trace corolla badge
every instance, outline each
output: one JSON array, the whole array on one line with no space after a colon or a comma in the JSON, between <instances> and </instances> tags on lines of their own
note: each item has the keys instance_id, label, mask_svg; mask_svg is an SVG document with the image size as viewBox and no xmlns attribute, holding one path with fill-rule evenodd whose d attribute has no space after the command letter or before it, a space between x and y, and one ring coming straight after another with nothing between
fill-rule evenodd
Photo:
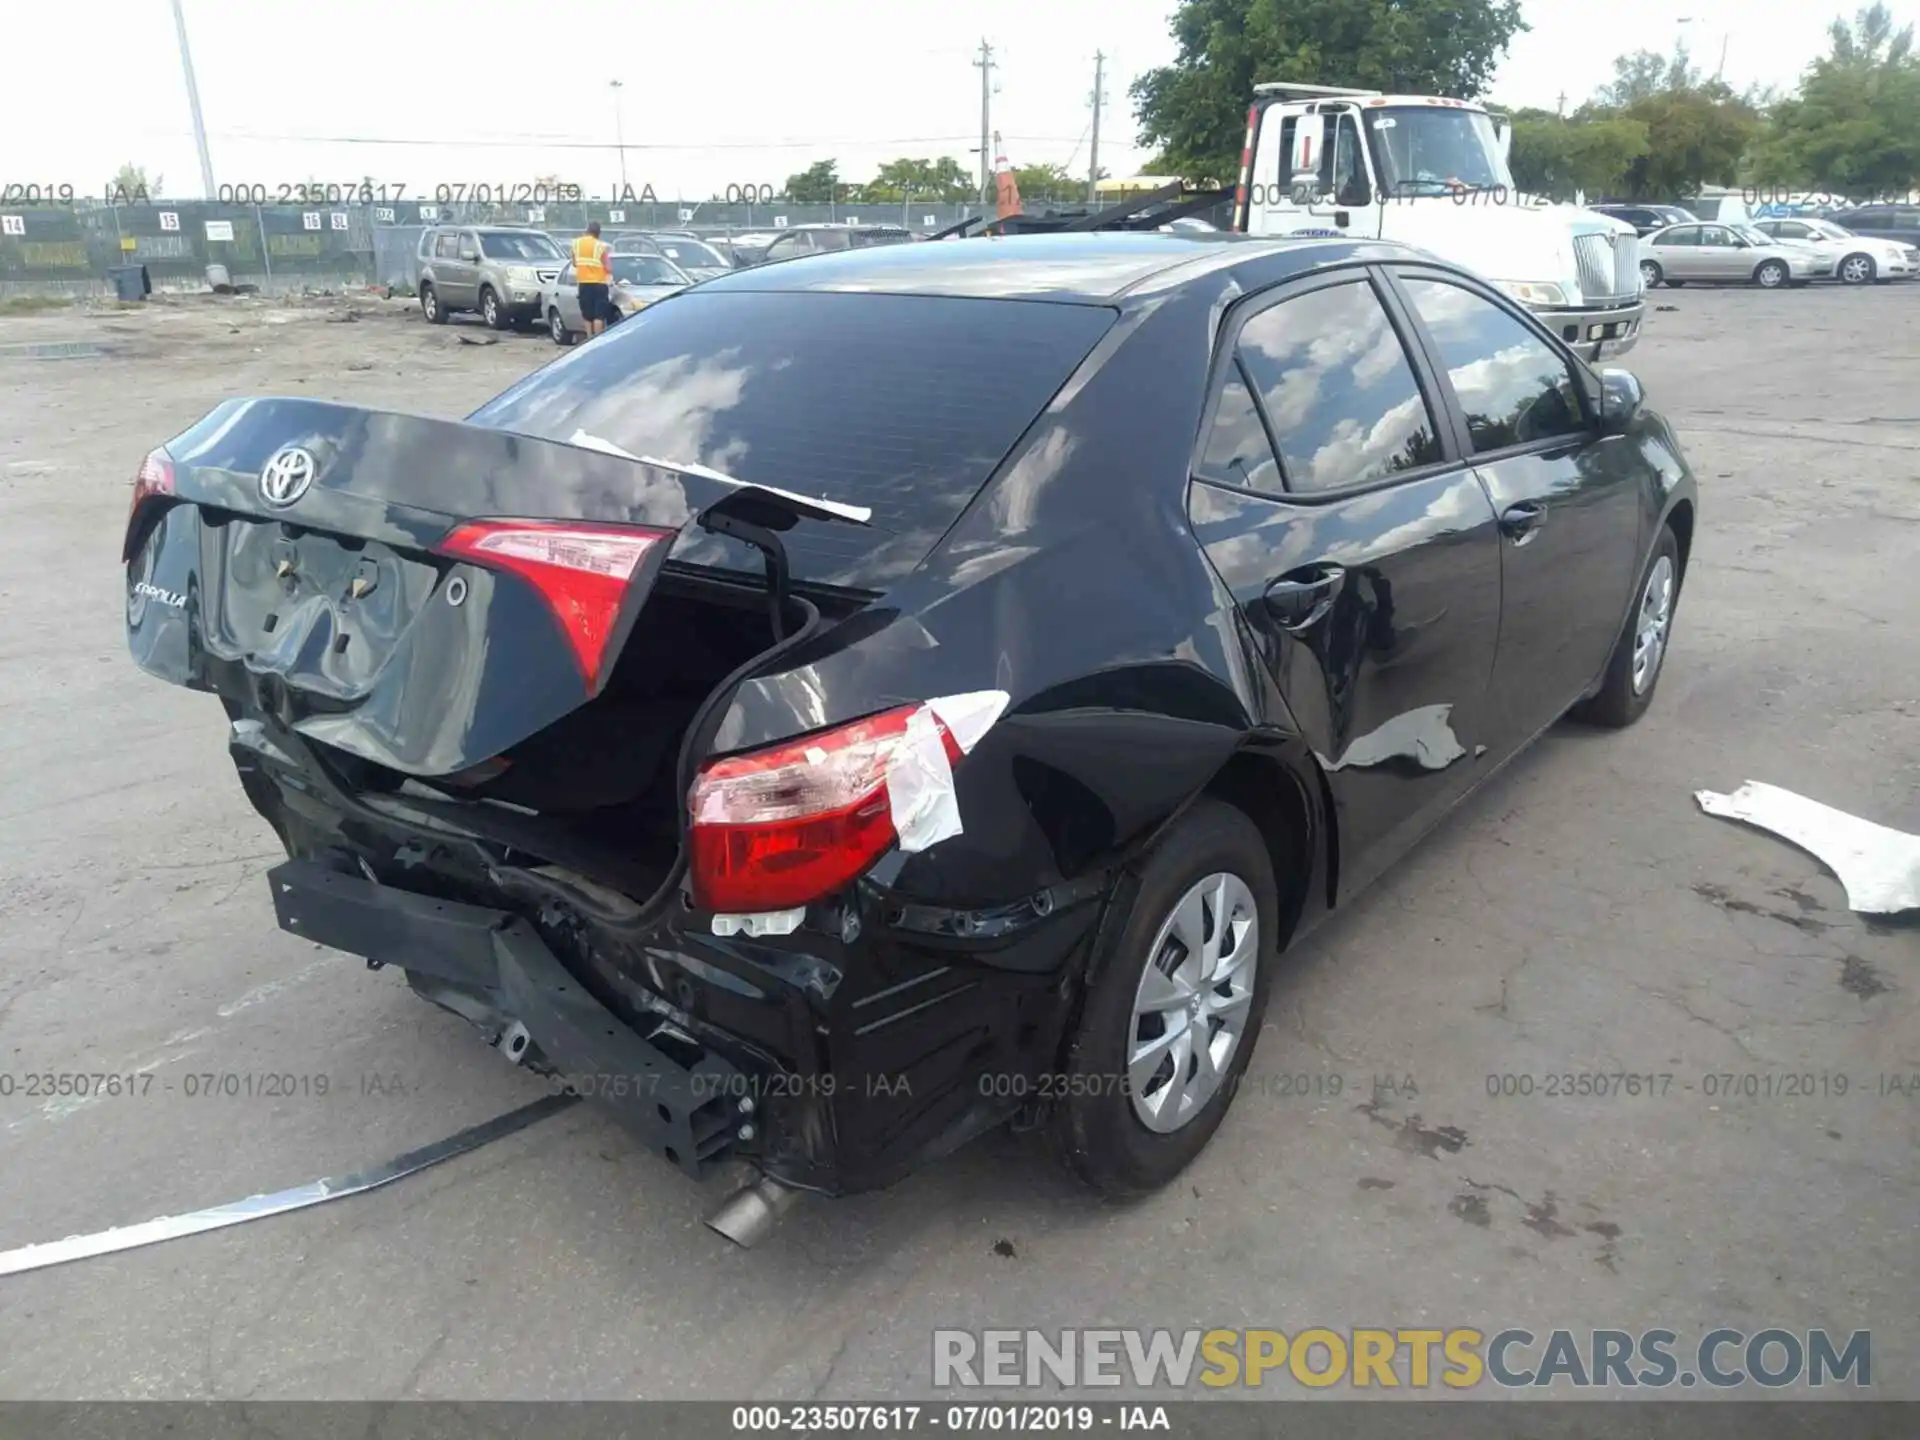
<instances>
[{"instance_id":1,"label":"corolla badge","mask_svg":"<svg viewBox=\"0 0 1920 1440\"><path fill-rule=\"evenodd\" d=\"M262 497L272 506L285 506L293 504L309 489L317 470L315 459L308 450L295 446L287 446L276 452L263 467L259 481Z\"/></svg>"},{"instance_id":2,"label":"corolla badge","mask_svg":"<svg viewBox=\"0 0 1920 1440\"><path fill-rule=\"evenodd\" d=\"M184 608L186 601L185 593L169 591L145 581L139 581L133 587L134 594L172 608Z\"/></svg>"}]
</instances>

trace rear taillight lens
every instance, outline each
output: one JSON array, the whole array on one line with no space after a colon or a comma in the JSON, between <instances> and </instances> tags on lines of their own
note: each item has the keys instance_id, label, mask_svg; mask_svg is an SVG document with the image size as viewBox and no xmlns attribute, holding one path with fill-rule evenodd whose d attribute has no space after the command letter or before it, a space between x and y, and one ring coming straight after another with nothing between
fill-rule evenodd
<instances>
[{"instance_id":1,"label":"rear taillight lens","mask_svg":"<svg viewBox=\"0 0 1920 1440\"><path fill-rule=\"evenodd\" d=\"M492 569L513 573L532 583L553 611L591 689L597 689L604 677L601 669L631 581L653 549L672 541L673 531L634 527L530 520L487 520L462 525L450 533L438 547L440 553Z\"/></svg>"},{"instance_id":2,"label":"rear taillight lens","mask_svg":"<svg viewBox=\"0 0 1920 1440\"><path fill-rule=\"evenodd\" d=\"M929 759L948 768L962 757L963 748L929 706L908 706L765 750L721 760L703 767L690 793L690 878L696 906L726 913L758 913L802 906L838 890L864 872L898 840L893 807L904 766L923 776ZM941 756L916 755L916 746L936 744Z\"/></svg>"},{"instance_id":3,"label":"rear taillight lens","mask_svg":"<svg viewBox=\"0 0 1920 1440\"><path fill-rule=\"evenodd\" d=\"M142 510L149 502L172 499L176 493L173 463L164 448L157 448L149 453L142 461L135 475L123 551L123 563L132 560L137 540L144 528Z\"/></svg>"}]
</instances>

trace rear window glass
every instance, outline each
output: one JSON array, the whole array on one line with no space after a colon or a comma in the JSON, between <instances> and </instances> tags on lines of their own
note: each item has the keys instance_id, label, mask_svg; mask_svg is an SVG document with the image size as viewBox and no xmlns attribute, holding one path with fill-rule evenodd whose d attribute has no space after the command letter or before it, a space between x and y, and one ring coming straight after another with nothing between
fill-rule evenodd
<instances>
[{"instance_id":1,"label":"rear window glass","mask_svg":"<svg viewBox=\"0 0 1920 1440\"><path fill-rule=\"evenodd\" d=\"M480 237L481 247L487 257L497 259L538 261L561 259L561 253L551 240L544 235L482 232Z\"/></svg>"},{"instance_id":2,"label":"rear window glass","mask_svg":"<svg viewBox=\"0 0 1920 1440\"><path fill-rule=\"evenodd\" d=\"M1044 302L842 293L704 293L695 289L653 306L513 386L469 417L473 422L565 442L581 431L637 456L704 465L734 477L872 509L872 530L806 520L786 536L795 575L828 583L873 586L924 557L1116 318L1109 308ZM759 572L761 559L735 542L709 537L677 546L675 559Z\"/></svg>"}]
</instances>

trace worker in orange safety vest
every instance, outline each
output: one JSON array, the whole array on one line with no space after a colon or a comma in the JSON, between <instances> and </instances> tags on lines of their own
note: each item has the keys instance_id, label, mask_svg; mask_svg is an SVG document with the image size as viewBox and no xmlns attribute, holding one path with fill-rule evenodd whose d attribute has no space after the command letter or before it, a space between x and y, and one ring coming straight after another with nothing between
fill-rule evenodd
<instances>
[{"instance_id":1,"label":"worker in orange safety vest","mask_svg":"<svg viewBox=\"0 0 1920 1440\"><path fill-rule=\"evenodd\" d=\"M585 235L576 238L571 245L571 256L575 271L580 312L589 338L604 333L612 304L609 293L611 247L600 239L600 224L590 220Z\"/></svg>"}]
</instances>

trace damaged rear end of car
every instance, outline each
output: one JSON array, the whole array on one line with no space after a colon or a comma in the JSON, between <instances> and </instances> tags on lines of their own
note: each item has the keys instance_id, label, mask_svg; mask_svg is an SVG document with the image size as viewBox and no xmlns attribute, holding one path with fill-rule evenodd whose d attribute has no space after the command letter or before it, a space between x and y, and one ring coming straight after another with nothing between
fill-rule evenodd
<instances>
[{"instance_id":1,"label":"damaged rear end of car","mask_svg":"<svg viewBox=\"0 0 1920 1440\"><path fill-rule=\"evenodd\" d=\"M465 422L429 419L303 399L230 400L144 461L125 540L129 647L149 674L220 698L242 786L288 852L269 877L277 918L288 932L402 970L414 991L472 1023L509 1058L606 1105L648 1146L696 1178L743 1159L793 1186L835 1193L884 1183L1004 1114L964 1081L979 1060L923 1033L898 1042L896 1083L866 1031L943 998L942 967L892 948L851 888L886 855L925 849L960 830L952 777L1008 703L1004 691L957 686L952 694L889 694L845 718L796 695L743 746L722 750L715 735L746 681L779 673L836 627L885 624L887 589L925 555L1104 329L1109 317L1070 324L1041 367L991 403L1000 432L970 436L968 468L927 489L938 503L886 499L882 476L809 490L740 481L698 460L727 450L681 444L673 424L622 432L578 368L597 348L574 351ZM967 1006L938 1021L968 1031ZM940 421L979 430L979 413Z\"/></svg>"}]
</instances>

